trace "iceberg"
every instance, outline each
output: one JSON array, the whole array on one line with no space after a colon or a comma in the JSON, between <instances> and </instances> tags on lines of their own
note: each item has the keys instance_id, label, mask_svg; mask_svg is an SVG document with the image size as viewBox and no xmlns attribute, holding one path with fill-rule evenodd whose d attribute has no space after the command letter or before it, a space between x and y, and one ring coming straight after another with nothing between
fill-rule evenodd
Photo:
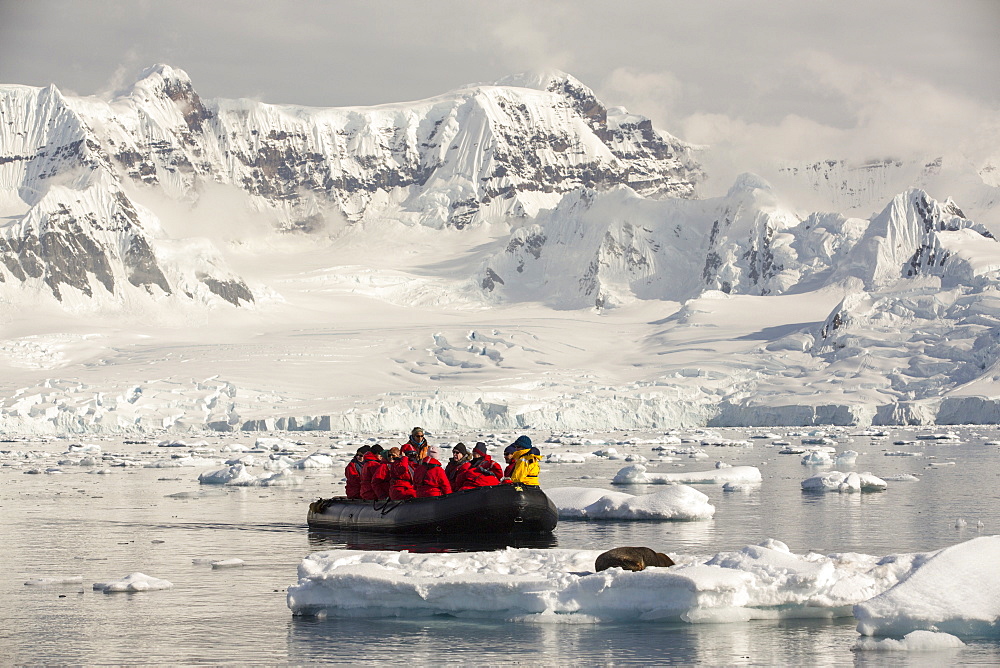
<instances>
[{"instance_id":1,"label":"iceberg","mask_svg":"<svg viewBox=\"0 0 1000 668\"><path fill-rule=\"evenodd\" d=\"M1000 556L1000 536L983 536L928 554L899 584L855 606L854 615L858 620L858 632L867 636L901 636L915 630L940 631L961 637L978 636L1000 637L1000 577L998 567Z\"/></svg>"},{"instance_id":2,"label":"iceberg","mask_svg":"<svg viewBox=\"0 0 1000 668\"><path fill-rule=\"evenodd\" d=\"M709 503L709 497L701 492L685 485L677 485L652 494L638 496L596 488L569 487L546 489L546 494L558 508L560 519L639 520L694 520L709 519L714 515L715 507Z\"/></svg>"},{"instance_id":3,"label":"iceberg","mask_svg":"<svg viewBox=\"0 0 1000 668\"><path fill-rule=\"evenodd\" d=\"M667 473L649 473L646 467L640 463L620 470L612 480L612 484L620 485L637 484L723 484L728 482L737 483L759 483L763 479L758 468L750 466L736 466L697 472Z\"/></svg>"}]
</instances>

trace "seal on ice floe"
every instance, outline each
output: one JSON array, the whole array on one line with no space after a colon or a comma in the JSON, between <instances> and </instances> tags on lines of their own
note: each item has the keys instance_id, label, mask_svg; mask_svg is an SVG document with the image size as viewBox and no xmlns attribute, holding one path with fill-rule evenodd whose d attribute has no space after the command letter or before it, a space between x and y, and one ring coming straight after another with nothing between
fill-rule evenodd
<instances>
[{"instance_id":1,"label":"seal on ice floe","mask_svg":"<svg viewBox=\"0 0 1000 668\"><path fill-rule=\"evenodd\" d=\"M657 552L647 547L618 547L605 552L598 556L595 562L595 570L599 572L614 567L619 567L631 571L640 571L649 566L664 567L674 566L673 560L665 554Z\"/></svg>"}]
</instances>

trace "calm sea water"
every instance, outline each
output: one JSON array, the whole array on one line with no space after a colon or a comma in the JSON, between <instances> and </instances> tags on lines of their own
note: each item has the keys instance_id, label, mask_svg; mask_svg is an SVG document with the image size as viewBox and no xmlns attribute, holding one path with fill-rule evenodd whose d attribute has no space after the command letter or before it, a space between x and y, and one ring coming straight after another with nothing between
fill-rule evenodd
<instances>
[{"instance_id":1,"label":"calm sea water","mask_svg":"<svg viewBox=\"0 0 1000 668\"><path fill-rule=\"evenodd\" d=\"M0 664L9 665L56 664L355 664L361 662L435 664L493 664L530 662L543 664L878 665L1000 664L1000 640L972 640L959 652L920 654L853 653L850 649L858 638L853 620L764 622L706 625L652 623L555 625L471 621L454 618L359 620L294 618L286 606L285 589L295 582L298 562L312 551L334 548L442 550L497 548L451 541L425 543L373 536L314 533L304 525L308 501L342 490L340 472L307 473L302 489L218 488L198 484L199 469L117 468L112 475L95 475L80 467L64 467L64 474L27 475L22 468L0 467ZM996 427L961 428L962 444L926 442L908 446L892 446L893 439L913 439L914 432L894 431L882 441L859 436L837 447L862 452L854 469L885 477L908 472L920 476L920 482L891 482L888 492L877 494L803 494L799 483L816 470L757 441L752 448L706 447L709 459L650 465L650 471L704 470L717 461L760 467L765 481L755 492L724 493L720 486L699 486L717 508L714 520L702 522L561 522L552 539L520 542L520 546L601 549L622 545L646 545L664 551L706 556L773 538L785 542L793 552L859 552L878 555L939 549L980 535L1000 532L1000 447L983 444L1000 436ZM610 479L625 462L602 461L579 465L549 465L543 469L542 485L610 487ZM116 580L137 571L173 582L172 590L109 596L92 590L92 583ZM24 586L30 578L83 576L83 585ZM67 441L48 444L4 443L0 449L66 451ZM245 567L215 570L194 560L243 558ZM103 442L105 452L148 452L152 446ZM252 441L252 437L211 438L214 445ZM885 457L885 450L920 452L922 457ZM652 457L650 447L618 448ZM728 438L743 438L744 431L722 430ZM582 452L598 448L565 447L558 450ZM638 494L653 488L615 488ZM325 435L310 439L324 445Z\"/></svg>"}]
</instances>

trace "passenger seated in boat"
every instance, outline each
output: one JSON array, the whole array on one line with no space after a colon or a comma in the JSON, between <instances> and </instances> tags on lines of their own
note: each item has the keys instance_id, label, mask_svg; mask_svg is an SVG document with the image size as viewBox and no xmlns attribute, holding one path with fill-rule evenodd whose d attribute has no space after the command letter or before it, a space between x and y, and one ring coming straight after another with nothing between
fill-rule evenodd
<instances>
[{"instance_id":1,"label":"passenger seated in boat","mask_svg":"<svg viewBox=\"0 0 1000 668\"><path fill-rule=\"evenodd\" d=\"M451 485L438 459L439 449L435 446L425 446L420 451L420 458L413 475L414 486L418 497L430 497L447 495L452 493Z\"/></svg>"},{"instance_id":2,"label":"passenger seated in boat","mask_svg":"<svg viewBox=\"0 0 1000 668\"><path fill-rule=\"evenodd\" d=\"M401 452L390 464L389 495L390 500L403 500L417 497L416 490L413 483L415 463L414 459L405 455Z\"/></svg>"},{"instance_id":3,"label":"passenger seated in boat","mask_svg":"<svg viewBox=\"0 0 1000 668\"><path fill-rule=\"evenodd\" d=\"M401 445L404 453L405 453L412 449L415 453L419 452L420 448L428 444L424 435L424 430L420 427L414 427L407 442Z\"/></svg>"},{"instance_id":4,"label":"passenger seated in boat","mask_svg":"<svg viewBox=\"0 0 1000 668\"><path fill-rule=\"evenodd\" d=\"M359 447L355 455L345 468L346 484L345 494L347 498L356 499L361 499L361 476L364 464L364 457L370 451L370 446L366 446Z\"/></svg>"},{"instance_id":5,"label":"passenger seated in boat","mask_svg":"<svg viewBox=\"0 0 1000 668\"><path fill-rule=\"evenodd\" d=\"M538 486L539 464L541 460L540 451L531 445L531 439L523 434L504 450L504 455L508 462L505 472L505 479L512 483Z\"/></svg>"},{"instance_id":6,"label":"passenger seated in boat","mask_svg":"<svg viewBox=\"0 0 1000 668\"><path fill-rule=\"evenodd\" d=\"M456 490L465 490L498 485L502 476L502 471L497 463L493 461L485 452L486 444L477 444L478 449L474 451L475 458L465 470L457 476L456 483L452 488Z\"/></svg>"},{"instance_id":7,"label":"passenger seated in boat","mask_svg":"<svg viewBox=\"0 0 1000 668\"><path fill-rule=\"evenodd\" d=\"M452 456L445 467L445 473L454 491L460 488L456 483L457 475L468 468L472 459L469 453L467 447L464 443L459 442L452 450Z\"/></svg>"},{"instance_id":8,"label":"passenger seated in boat","mask_svg":"<svg viewBox=\"0 0 1000 668\"><path fill-rule=\"evenodd\" d=\"M472 464L479 467L485 471L489 471L499 482L504 476L503 468L498 462L494 461L487 451L487 445L483 442L477 442L472 454L473 460Z\"/></svg>"},{"instance_id":9,"label":"passenger seated in boat","mask_svg":"<svg viewBox=\"0 0 1000 668\"><path fill-rule=\"evenodd\" d=\"M390 470L391 464L402 456L399 447L393 447L383 453L382 459L378 464L372 476L372 486L377 500L384 500L390 498Z\"/></svg>"},{"instance_id":10,"label":"passenger seated in boat","mask_svg":"<svg viewBox=\"0 0 1000 668\"><path fill-rule=\"evenodd\" d=\"M367 500L374 500L378 498L373 487L372 481L377 469L381 467L383 449L381 445L375 443L368 452L364 455L363 468L361 473L360 498Z\"/></svg>"}]
</instances>

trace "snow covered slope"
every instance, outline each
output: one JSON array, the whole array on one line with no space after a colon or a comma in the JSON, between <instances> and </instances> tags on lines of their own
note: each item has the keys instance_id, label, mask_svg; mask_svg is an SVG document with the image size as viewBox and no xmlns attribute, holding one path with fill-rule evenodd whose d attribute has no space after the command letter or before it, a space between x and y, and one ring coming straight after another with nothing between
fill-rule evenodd
<instances>
[{"instance_id":1,"label":"snow covered slope","mask_svg":"<svg viewBox=\"0 0 1000 668\"><path fill-rule=\"evenodd\" d=\"M539 72L466 87L427 100L365 108L314 109L240 100L203 100L185 73L160 64L112 99L65 97L54 87L0 86L0 300L5 307L0 343L0 431L59 432L285 428L371 430L429 428L658 428L705 425L1000 421L1000 289L1000 246L984 222L904 174L896 163L873 164L868 177L845 172L825 198L850 194L843 206L812 210L758 176L744 173L723 196L700 199L696 150L621 108L607 108L584 84L561 72ZM992 212L991 170L982 168L972 211ZM833 161L810 171L820 189L843 164Z\"/></svg>"}]
</instances>

